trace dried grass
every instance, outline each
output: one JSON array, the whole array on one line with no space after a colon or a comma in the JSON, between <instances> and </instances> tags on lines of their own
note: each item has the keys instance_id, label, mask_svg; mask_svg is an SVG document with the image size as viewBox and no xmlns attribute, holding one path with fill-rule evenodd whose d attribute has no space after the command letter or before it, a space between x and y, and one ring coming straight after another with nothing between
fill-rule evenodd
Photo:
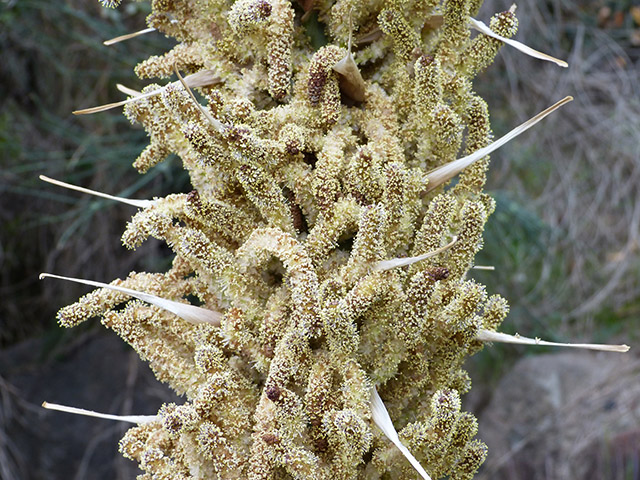
<instances>
[{"instance_id":1,"label":"dried grass","mask_svg":"<svg viewBox=\"0 0 640 480\"><path fill-rule=\"evenodd\" d=\"M523 2L517 6L521 29L516 37L558 56L568 50L569 69L552 68L505 48L501 54L502 66L489 72L483 84L491 85L491 92L487 92L496 130L513 113L518 118L526 118L526 113L543 106L558 95L571 94L576 100L530 134L493 157L491 188L510 192L509 196L536 214L544 223L544 253L535 255L539 262L526 257L530 250L523 249L517 265L496 265L501 290L506 291L512 304L524 308L533 318L562 317L561 326L568 326L578 319L582 325L578 333L587 337L595 327L587 320L606 308L623 316L626 305L637 304L640 290L640 259L638 255L640 228L640 99L640 69L637 58L629 57L630 45L612 37L613 32L584 24L595 23L595 16L588 17L587 2ZM482 12L504 9L498 2L487 2ZM521 285L520 289L511 288L513 284Z\"/></svg>"}]
</instances>

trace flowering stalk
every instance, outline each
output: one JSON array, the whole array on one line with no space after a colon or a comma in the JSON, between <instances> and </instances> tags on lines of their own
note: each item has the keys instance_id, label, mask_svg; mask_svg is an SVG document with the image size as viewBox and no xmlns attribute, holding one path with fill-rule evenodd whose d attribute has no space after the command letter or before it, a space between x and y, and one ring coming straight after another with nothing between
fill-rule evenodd
<instances>
[{"instance_id":1,"label":"flowering stalk","mask_svg":"<svg viewBox=\"0 0 640 480\"><path fill-rule=\"evenodd\" d=\"M158 378L186 397L183 404L166 403L151 422L132 427L119 444L124 455L140 463L145 478L266 480L396 478L471 479L487 455L472 415L461 410L461 397L471 386L462 363L489 341L545 342L507 336L496 331L508 313L507 301L467 277L473 262L482 245L483 228L496 203L483 190L490 154L572 99L567 97L492 143L488 106L473 89L476 75L490 65L504 43L531 54L532 49L510 39L518 30L514 9L494 15L488 27L473 18L480 2L468 0L389 1L361 0L235 0L230 7L218 0L153 2L146 29L112 42L154 31L179 39L172 51L144 60L135 70L140 79L178 77L165 85L150 84L140 92L118 86L130 99L73 113L98 113L123 105L125 116L147 130L150 142L133 164L142 174L175 152L190 175L193 191L149 200L121 199L45 178L50 183L125 202L139 208L122 235L123 245L134 249L151 236L166 242L176 255L168 273L134 273L110 284L42 274L98 287L57 314L62 326L74 326L95 316L129 343L150 366ZM324 28L324 41L317 40L317 24ZM184 300L196 297L198 306Z\"/></svg>"}]
</instances>

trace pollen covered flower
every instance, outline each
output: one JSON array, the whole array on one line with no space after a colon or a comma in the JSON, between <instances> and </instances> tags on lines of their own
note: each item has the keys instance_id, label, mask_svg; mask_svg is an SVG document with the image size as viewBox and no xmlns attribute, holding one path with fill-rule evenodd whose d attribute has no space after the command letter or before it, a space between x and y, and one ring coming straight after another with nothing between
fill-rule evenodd
<instances>
[{"instance_id":1,"label":"pollen covered flower","mask_svg":"<svg viewBox=\"0 0 640 480\"><path fill-rule=\"evenodd\" d=\"M152 0L147 29L106 43L113 43L157 30L179 41L171 51L144 61L135 70L140 78L155 80L139 92L120 86L128 100L73 112L87 115L122 106L128 119L146 129L150 143L133 163L142 174L175 153L190 175L192 191L149 200L132 200L99 193L43 177L48 183L111 199L137 208L122 236L123 245L134 250L150 237L163 241L175 252L172 267L165 273L132 273L125 279L107 283L43 274L47 277L83 283L97 288L57 314L62 326L71 327L95 317L129 343L159 378L184 397L183 404L165 404L156 415L115 418L136 423L119 443L123 455L139 463L143 479L350 480L416 478L470 480L487 456L486 446L478 439L476 418L461 408L461 398L471 387L463 362L489 342L552 343L496 332L509 311L506 301L469 277L494 200L483 191L490 154L572 99L568 96L493 142L487 104L474 91L475 74L488 67L504 43L545 60L565 65L512 39L519 25L513 9L493 16L489 27L474 18L479 2L468 0L421 1L333 0L294 2L287 0ZM625 346L567 345L623 351ZM77 413L86 411L48 404L48 408Z\"/></svg>"}]
</instances>

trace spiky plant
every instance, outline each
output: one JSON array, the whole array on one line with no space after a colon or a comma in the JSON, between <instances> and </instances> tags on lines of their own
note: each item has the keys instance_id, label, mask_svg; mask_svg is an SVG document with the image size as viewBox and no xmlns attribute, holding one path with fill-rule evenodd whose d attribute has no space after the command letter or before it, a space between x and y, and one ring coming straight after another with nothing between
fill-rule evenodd
<instances>
[{"instance_id":1,"label":"spiky plant","mask_svg":"<svg viewBox=\"0 0 640 480\"><path fill-rule=\"evenodd\" d=\"M150 236L166 241L176 255L167 273L135 273L109 284L73 279L99 288L59 312L60 323L69 328L97 315L148 361L156 376L186 398L183 404L165 404L156 415L122 418L137 424L122 439L120 449L146 472L139 479L389 479L409 477L471 479L486 456L486 446L476 438L476 418L461 409L460 396L470 389L470 379L461 364L487 342L550 343L496 332L508 311L507 302L468 277L494 202L483 190L490 153L568 101L567 97L493 143L487 104L473 91L473 78L491 63L503 43L563 66L567 65L511 39L518 27L514 9L494 15L489 27L475 19L480 0L416 1L290 0L153 0L146 33L156 30L179 40L175 49L137 65L138 77L168 79L175 71L177 81L149 85L141 92L121 87L130 98L120 103L76 112L93 113L124 104L126 117L145 126L151 141L133 164L142 174L174 152L179 155L190 175L194 191L150 200L119 199L138 208L122 238L125 247L136 248ZM624 351L626 346L571 345Z\"/></svg>"}]
</instances>

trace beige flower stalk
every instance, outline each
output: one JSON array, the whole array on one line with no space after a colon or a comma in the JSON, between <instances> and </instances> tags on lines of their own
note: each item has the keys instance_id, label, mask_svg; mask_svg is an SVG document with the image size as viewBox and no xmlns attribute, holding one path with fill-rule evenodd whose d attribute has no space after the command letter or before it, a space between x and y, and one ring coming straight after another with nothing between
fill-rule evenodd
<instances>
[{"instance_id":1,"label":"beige flower stalk","mask_svg":"<svg viewBox=\"0 0 640 480\"><path fill-rule=\"evenodd\" d=\"M494 15L489 26L475 19L480 2L469 0L418 1L334 0L295 2L287 0L153 1L146 29L108 42L112 43L155 31L177 38L174 49L136 66L138 77L161 79L138 92L119 85L127 100L74 112L89 115L123 105L126 117L146 128L150 142L133 164L142 174L175 152L189 173L193 191L149 200L122 199L43 177L49 183L126 203L138 208L121 237L126 248L135 248L151 236L166 242L175 254L172 268L164 273L132 273L125 279L107 283L43 274L97 288L58 313L59 322L68 328L97 316L136 350L160 379L185 398L182 404L165 404L156 415L127 417L91 414L135 423L120 442L120 450L144 471L140 479L350 480L411 478L464 480L472 478L487 455L486 446L476 438L477 420L461 408L461 396L471 388L464 360L493 341L561 345L496 332L508 312L507 302L468 277L477 254L482 247L483 228L496 203L483 190L490 154L572 99L568 96L494 142L486 103L474 91L475 76L490 65L503 43L563 67L567 65L512 39L518 27L514 8ZM563 345L626 352L627 346ZM47 408L86 414L79 408L47 404Z\"/></svg>"}]
</instances>

